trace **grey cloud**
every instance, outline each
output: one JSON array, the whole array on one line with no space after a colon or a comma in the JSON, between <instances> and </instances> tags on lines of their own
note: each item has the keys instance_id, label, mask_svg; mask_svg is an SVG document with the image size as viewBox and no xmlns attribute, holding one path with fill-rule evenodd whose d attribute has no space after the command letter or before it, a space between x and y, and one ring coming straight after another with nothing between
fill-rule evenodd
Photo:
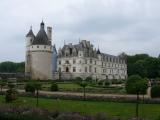
<instances>
[{"instance_id":1,"label":"grey cloud","mask_svg":"<svg viewBox=\"0 0 160 120\"><path fill-rule=\"evenodd\" d=\"M46 24L53 27L53 40L57 47L58 48L63 46L65 40L67 44L68 42L78 43L79 38L91 40L95 47L100 46L101 51L111 54L117 54L123 51L129 54L143 53L147 53L153 56L158 56L160 49L159 45L160 33L160 15L158 11L160 11L159 4L160 6L160 0L94 0L57 0L19 0L0 0L0 13L1 17L0 22L1 29L0 30L1 35L0 44L0 61L10 60L17 61L24 61L25 55L25 36L29 29L30 25L33 25L33 30L36 35L39 29L39 24L43 18Z\"/></svg>"}]
</instances>

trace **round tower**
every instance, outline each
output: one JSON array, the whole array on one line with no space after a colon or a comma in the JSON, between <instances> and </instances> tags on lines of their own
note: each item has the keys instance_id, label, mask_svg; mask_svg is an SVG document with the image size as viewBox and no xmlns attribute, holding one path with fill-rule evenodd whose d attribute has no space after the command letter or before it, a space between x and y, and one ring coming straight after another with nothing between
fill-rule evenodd
<instances>
[{"instance_id":1,"label":"round tower","mask_svg":"<svg viewBox=\"0 0 160 120\"><path fill-rule=\"evenodd\" d=\"M31 45L29 45L30 58L31 64L31 78L37 80L37 79L41 80L45 80L52 79L52 59L53 49L52 45L51 40L49 40L47 35L45 31L45 25L43 21L42 22L40 25L40 29L39 31L33 40L32 42L31 40ZM30 44L29 41L28 44Z\"/></svg>"}]
</instances>

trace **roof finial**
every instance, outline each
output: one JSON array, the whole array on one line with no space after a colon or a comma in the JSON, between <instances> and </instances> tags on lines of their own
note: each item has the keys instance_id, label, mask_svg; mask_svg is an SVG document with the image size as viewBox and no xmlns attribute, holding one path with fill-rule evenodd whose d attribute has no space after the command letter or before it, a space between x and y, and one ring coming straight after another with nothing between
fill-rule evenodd
<instances>
[{"instance_id":1,"label":"roof finial","mask_svg":"<svg viewBox=\"0 0 160 120\"><path fill-rule=\"evenodd\" d=\"M79 38L79 44L80 42L80 36Z\"/></svg>"},{"instance_id":2,"label":"roof finial","mask_svg":"<svg viewBox=\"0 0 160 120\"><path fill-rule=\"evenodd\" d=\"M32 30L32 24L30 27L30 30Z\"/></svg>"},{"instance_id":3,"label":"roof finial","mask_svg":"<svg viewBox=\"0 0 160 120\"><path fill-rule=\"evenodd\" d=\"M44 29L44 24L43 19L42 17L42 21L40 25L40 28Z\"/></svg>"}]
</instances>

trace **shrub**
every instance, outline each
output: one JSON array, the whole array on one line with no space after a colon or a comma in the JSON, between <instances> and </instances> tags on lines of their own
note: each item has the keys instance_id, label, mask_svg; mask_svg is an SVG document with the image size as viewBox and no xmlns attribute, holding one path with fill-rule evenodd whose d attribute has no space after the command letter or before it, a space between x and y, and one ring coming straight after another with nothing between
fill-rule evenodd
<instances>
[{"instance_id":1,"label":"shrub","mask_svg":"<svg viewBox=\"0 0 160 120\"><path fill-rule=\"evenodd\" d=\"M102 81L98 81L98 85L103 85L103 81L101 80Z\"/></svg>"},{"instance_id":2,"label":"shrub","mask_svg":"<svg viewBox=\"0 0 160 120\"><path fill-rule=\"evenodd\" d=\"M51 91L58 91L58 87L57 83L52 83L51 86Z\"/></svg>"},{"instance_id":3,"label":"shrub","mask_svg":"<svg viewBox=\"0 0 160 120\"><path fill-rule=\"evenodd\" d=\"M76 77L74 81L74 82L78 83L82 81L83 79L80 77Z\"/></svg>"},{"instance_id":4,"label":"shrub","mask_svg":"<svg viewBox=\"0 0 160 120\"><path fill-rule=\"evenodd\" d=\"M109 86L111 84L107 81L106 80L104 84L106 85L104 86Z\"/></svg>"},{"instance_id":5,"label":"shrub","mask_svg":"<svg viewBox=\"0 0 160 120\"><path fill-rule=\"evenodd\" d=\"M92 77L88 77L84 80L91 83L93 81Z\"/></svg>"},{"instance_id":6,"label":"shrub","mask_svg":"<svg viewBox=\"0 0 160 120\"><path fill-rule=\"evenodd\" d=\"M12 101L17 99L18 97L18 91L17 93L16 89L12 88L14 89L10 89L6 91L6 95L5 98L6 102L12 102Z\"/></svg>"},{"instance_id":7,"label":"shrub","mask_svg":"<svg viewBox=\"0 0 160 120\"><path fill-rule=\"evenodd\" d=\"M154 86L151 88L151 96L152 98L156 98L160 97L160 86L158 85Z\"/></svg>"},{"instance_id":8,"label":"shrub","mask_svg":"<svg viewBox=\"0 0 160 120\"><path fill-rule=\"evenodd\" d=\"M35 93L35 87L34 83L30 82L28 82L25 86L25 91L28 92Z\"/></svg>"}]
</instances>

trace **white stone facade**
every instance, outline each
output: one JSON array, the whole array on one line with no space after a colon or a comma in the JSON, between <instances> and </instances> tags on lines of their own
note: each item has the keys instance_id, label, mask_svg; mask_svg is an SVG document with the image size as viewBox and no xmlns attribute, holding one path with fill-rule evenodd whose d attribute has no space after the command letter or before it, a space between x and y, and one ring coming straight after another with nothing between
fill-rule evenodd
<instances>
[{"instance_id":1,"label":"white stone facade","mask_svg":"<svg viewBox=\"0 0 160 120\"><path fill-rule=\"evenodd\" d=\"M80 77L84 79L87 77L92 77L93 79L97 79L101 80L106 79L126 79L127 77L127 66L126 61L122 55L120 56L115 56L102 53L101 54L98 48L97 52L94 48L93 50L93 46L89 41L83 40L78 44L76 45L68 44L70 45L64 45L64 47L58 51L57 71L59 71L61 79L73 79L77 77Z\"/></svg>"}]
</instances>

